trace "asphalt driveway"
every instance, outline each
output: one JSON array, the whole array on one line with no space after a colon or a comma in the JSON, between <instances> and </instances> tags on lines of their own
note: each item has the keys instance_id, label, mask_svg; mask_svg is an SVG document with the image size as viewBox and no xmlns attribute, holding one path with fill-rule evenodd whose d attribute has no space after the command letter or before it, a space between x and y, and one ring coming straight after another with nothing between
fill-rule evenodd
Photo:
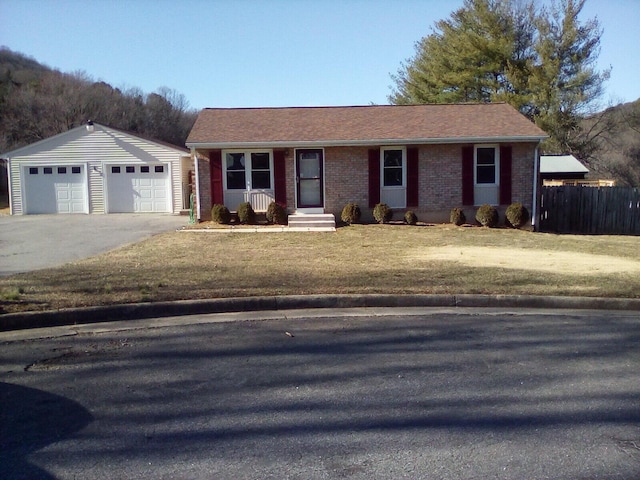
<instances>
[{"instance_id":1,"label":"asphalt driveway","mask_svg":"<svg viewBox=\"0 0 640 480\"><path fill-rule=\"evenodd\" d=\"M88 257L131 243L139 241L159 233L174 230L188 223L188 217L168 214L112 214L108 215L46 215L0 216L0 276L4 276L51 267Z\"/></svg>"}]
</instances>

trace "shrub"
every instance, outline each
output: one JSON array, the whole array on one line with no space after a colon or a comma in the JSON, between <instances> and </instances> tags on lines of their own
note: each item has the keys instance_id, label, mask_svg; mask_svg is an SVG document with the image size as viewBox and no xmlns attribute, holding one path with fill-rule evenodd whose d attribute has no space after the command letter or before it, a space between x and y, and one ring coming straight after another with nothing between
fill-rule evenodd
<instances>
[{"instance_id":1,"label":"shrub","mask_svg":"<svg viewBox=\"0 0 640 480\"><path fill-rule=\"evenodd\" d=\"M523 226L529 219L529 213L527 209L520 203L513 203L506 209L505 216L507 225L513 228L519 228Z\"/></svg>"},{"instance_id":2,"label":"shrub","mask_svg":"<svg viewBox=\"0 0 640 480\"><path fill-rule=\"evenodd\" d=\"M416 225L418 219L416 215L413 211L410 210L405 213L404 217L405 221L408 225Z\"/></svg>"},{"instance_id":3,"label":"shrub","mask_svg":"<svg viewBox=\"0 0 640 480\"><path fill-rule=\"evenodd\" d=\"M341 220L348 224L352 224L360 222L361 212L360 207L354 203L348 203L343 209L341 215Z\"/></svg>"},{"instance_id":4,"label":"shrub","mask_svg":"<svg viewBox=\"0 0 640 480\"><path fill-rule=\"evenodd\" d=\"M245 224L252 225L256 223L256 215L254 210L249 202L244 202L238 205L237 211L237 215L240 223Z\"/></svg>"},{"instance_id":5,"label":"shrub","mask_svg":"<svg viewBox=\"0 0 640 480\"><path fill-rule=\"evenodd\" d=\"M393 216L393 212L387 204L383 203L379 203L374 206L373 214L374 218L377 222L382 224L387 223L391 220Z\"/></svg>"},{"instance_id":6,"label":"shrub","mask_svg":"<svg viewBox=\"0 0 640 480\"><path fill-rule=\"evenodd\" d=\"M286 210L284 206L280 204L275 202L271 202L268 207L266 214L266 218L268 222L279 225L286 225L288 221L288 216Z\"/></svg>"},{"instance_id":7,"label":"shrub","mask_svg":"<svg viewBox=\"0 0 640 480\"><path fill-rule=\"evenodd\" d=\"M211 213L212 221L219 224L229 224L231 219L231 215L229 209L225 205L221 204L214 204L212 208Z\"/></svg>"},{"instance_id":8,"label":"shrub","mask_svg":"<svg viewBox=\"0 0 640 480\"><path fill-rule=\"evenodd\" d=\"M450 213L450 223L454 224L458 226L462 225L466 223L466 217L463 210L459 208L453 208Z\"/></svg>"},{"instance_id":9,"label":"shrub","mask_svg":"<svg viewBox=\"0 0 640 480\"><path fill-rule=\"evenodd\" d=\"M498 226L499 217L496 208L488 204L484 204L477 210L476 215L476 220L483 226L491 228Z\"/></svg>"}]
</instances>

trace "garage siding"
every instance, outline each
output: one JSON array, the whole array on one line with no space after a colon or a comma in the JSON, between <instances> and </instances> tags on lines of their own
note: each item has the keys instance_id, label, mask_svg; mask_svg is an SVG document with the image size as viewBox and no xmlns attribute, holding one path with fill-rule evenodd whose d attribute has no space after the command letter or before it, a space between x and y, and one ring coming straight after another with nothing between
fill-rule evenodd
<instances>
[{"instance_id":1,"label":"garage siding","mask_svg":"<svg viewBox=\"0 0 640 480\"><path fill-rule=\"evenodd\" d=\"M58 166L84 164L88 179L87 191L89 208L89 213L103 213L107 212L105 179L109 164L156 164L161 163L168 166L171 177L171 194L170 205L172 213L180 213L182 205L181 157L187 155L186 151L166 146L96 124L93 132L88 132L84 126L31 145L15 151L16 155L10 156L11 184L11 202L13 214L24 214L23 188L21 184L22 166L27 164L52 165Z\"/></svg>"}]
</instances>

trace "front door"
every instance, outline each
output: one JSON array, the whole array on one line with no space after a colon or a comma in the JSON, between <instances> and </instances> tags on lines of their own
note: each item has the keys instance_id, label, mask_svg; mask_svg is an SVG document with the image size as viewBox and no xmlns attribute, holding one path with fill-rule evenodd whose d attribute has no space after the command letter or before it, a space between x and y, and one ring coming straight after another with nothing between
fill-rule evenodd
<instances>
[{"instance_id":1,"label":"front door","mask_svg":"<svg viewBox=\"0 0 640 480\"><path fill-rule=\"evenodd\" d=\"M305 149L296 151L296 170L297 192L297 208L321 208L324 206L323 197L323 151L320 149Z\"/></svg>"}]
</instances>

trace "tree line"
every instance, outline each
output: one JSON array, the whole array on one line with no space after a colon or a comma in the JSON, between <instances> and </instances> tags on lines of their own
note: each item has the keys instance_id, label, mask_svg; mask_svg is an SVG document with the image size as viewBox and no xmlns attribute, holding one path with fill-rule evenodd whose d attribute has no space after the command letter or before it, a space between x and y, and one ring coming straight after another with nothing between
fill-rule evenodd
<instances>
[{"instance_id":1,"label":"tree line","mask_svg":"<svg viewBox=\"0 0 640 480\"><path fill-rule=\"evenodd\" d=\"M115 128L183 147L189 132L198 113L190 108L188 102L183 95L167 87L161 87L155 92L146 94L136 87L122 90L102 81L95 81L85 72L65 73L47 67L24 55L2 47L0 51L0 152L6 152L65 131L84 124L89 120Z\"/></svg>"}]
</instances>

